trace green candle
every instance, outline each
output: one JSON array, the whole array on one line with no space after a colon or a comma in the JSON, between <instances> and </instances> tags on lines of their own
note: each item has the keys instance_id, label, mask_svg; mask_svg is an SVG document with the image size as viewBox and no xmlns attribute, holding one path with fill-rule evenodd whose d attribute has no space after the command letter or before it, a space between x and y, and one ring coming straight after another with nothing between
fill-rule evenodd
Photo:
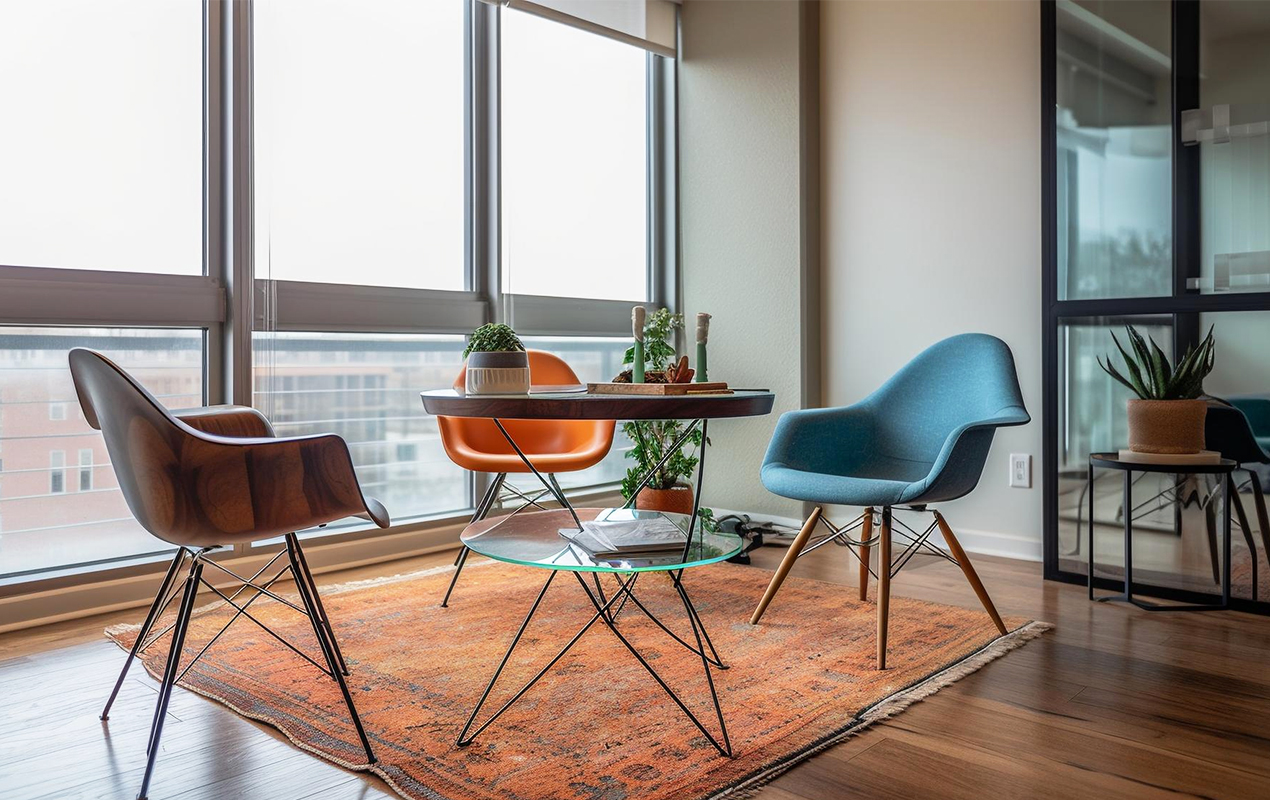
<instances>
[{"instance_id":1,"label":"green candle","mask_svg":"<svg viewBox=\"0 0 1270 800\"><path fill-rule=\"evenodd\" d=\"M697 364L695 372L695 382L702 383L707 382L708 378L707 359L707 346L709 326L711 315L703 312L697 314L696 339L696 354Z\"/></svg>"},{"instance_id":2,"label":"green candle","mask_svg":"<svg viewBox=\"0 0 1270 800\"><path fill-rule=\"evenodd\" d=\"M632 372L632 383L645 383L644 327L645 319L645 307L638 305L632 308L632 326L634 341Z\"/></svg>"}]
</instances>

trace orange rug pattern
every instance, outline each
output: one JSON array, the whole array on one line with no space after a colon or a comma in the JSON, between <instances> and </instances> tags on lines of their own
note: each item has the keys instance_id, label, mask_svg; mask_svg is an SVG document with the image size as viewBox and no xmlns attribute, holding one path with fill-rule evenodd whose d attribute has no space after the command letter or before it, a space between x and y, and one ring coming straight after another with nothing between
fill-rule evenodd
<instances>
[{"instance_id":1,"label":"orange rug pattern","mask_svg":"<svg viewBox=\"0 0 1270 800\"><path fill-rule=\"evenodd\" d=\"M221 702L243 715L275 726L301 748L354 770L372 769L410 800L508 799L653 800L714 797L765 782L798 761L973 671L1050 627L1007 617L1010 634L1000 637L984 612L896 597L892 601L889 670L874 669L875 606L857 601L852 587L790 577L758 627L747 622L772 573L727 563L687 571L684 582L728 669L714 674L736 758L721 758L615 637L599 623L523 698L465 749L454 741L548 574L543 570L477 561L465 570L448 609L438 607L452 568L324 589L324 601L351 670L349 684L379 762L368 768L336 685L246 619L239 619L185 677L180 685ZM548 593L481 715L496 709L563 646L594 612L573 576L560 574ZM629 605L620 618L619 627L711 730L716 726L700 661ZM677 634L691 640L691 630L668 578L660 573L641 576L636 593ZM261 598L251 611L275 630L320 659L308 620L280 603ZM191 623L184 656L192 657L229 617L224 605L203 608ZM143 662L153 676L162 672L169 641L166 637L148 650ZM122 648L131 646L137 627L120 625L106 631Z\"/></svg>"}]
</instances>

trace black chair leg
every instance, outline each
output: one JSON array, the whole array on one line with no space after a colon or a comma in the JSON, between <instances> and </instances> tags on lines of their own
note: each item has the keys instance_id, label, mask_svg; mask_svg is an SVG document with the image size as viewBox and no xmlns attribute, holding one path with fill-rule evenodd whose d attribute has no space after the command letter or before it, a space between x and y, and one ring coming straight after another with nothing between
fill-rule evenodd
<instances>
[{"instance_id":1,"label":"black chair leg","mask_svg":"<svg viewBox=\"0 0 1270 800\"><path fill-rule=\"evenodd\" d=\"M505 472L495 476L474 512L469 524L475 523L484 519L497 501L503 484L507 476ZM466 546L461 546L460 551L454 563L456 568L442 601L441 607L448 607L448 602L465 564L469 551Z\"/></svg>"},{"instance_id":2,"label":"black chair leg","mask_svg":"<svg viewBox=\"0 0 1270 800\"><path fill-rule=\"evenodd\" d=\"M355 728L367 758L367 763L373 764L377 761L356 708L344 674L340 669L332 643L324 636L315 592L311 589L312 579L300 556L300 545L295 533L290 533L286 538L290 563L296 577L296 585L307 615L312 623L313 631L325 658L331 676L338 684ZM331 639L335 639L332 632Z\"/></svg>"},{"instance_id":3,"label":"black chair leg","mask_svg":"<svg viewBox=\"0 0 1270 800\"><path fill-rule=\"evenodd\" d=\"M169 595L188 551L182 547L178 551L167 571L148 613L139 630L135 641L126 658L115 685L100 715L100 719L104 721L109 719L109 712L123 684L131 664L136 657L142 645L152 629L155 622L161 615L170 601Z\"/></svg>"},{"instance_id":4,"label":"black chair leg","mask_svg":"<svg viewBox=\"0 0 1270 800\"><path fill-rule=\"evenodd\" d=\"M297 544L295 551L296 559L301 567L303 574L302 579L306 581L308 589L314 599L319 621L322 631L334 655L338 667L344 676L348 676L350 672L335 635L303 551ZM302 578L298 575L297 581Z\"/></svg>"},{"instance_id":5,"label":"black chair leg","mask_svg":"<svg viewBox=\"0 0 1270 800\"><path fill-rule=\"evenodd\" d=\"M137 800L146 800L171 695L176 679L190 618L194 607L203 565L196 555L185 583L184 593L172 637L168 658L160 688L147 749L147 763Z\"/></svg>"},{"instance_id":6,"label":"black chair leg","mask_svg":"<svg viewBox=\"0 0 1270 800\"><path fill-rule=\"evenodd\" d=\"M1268 514L1264 493L1260 481L1260 477L1255 471L1249 470L1253 490L1255 510L1257 515L1263 550L1268 564L1270 564L1270 514Z\"/></svg>"},{"instance_id":7,"label":"black chair leg","mask_svg":"<svg viewBox=\"0 0 1270 800\"><path fill-rule=\"evenodd\" d=\"M1250 552L1251 576L1252 585L1251 594L1252 599L1256 599L1258 595L1258 572L1256 547L1251 531L1251 527L1243 505L1240 493L1232 480L1231 486L1233 487L1232 496L1234 507L1245 542ZM1256 479L1254 475L1254 483Z\"/></svg>"}]
</instances>

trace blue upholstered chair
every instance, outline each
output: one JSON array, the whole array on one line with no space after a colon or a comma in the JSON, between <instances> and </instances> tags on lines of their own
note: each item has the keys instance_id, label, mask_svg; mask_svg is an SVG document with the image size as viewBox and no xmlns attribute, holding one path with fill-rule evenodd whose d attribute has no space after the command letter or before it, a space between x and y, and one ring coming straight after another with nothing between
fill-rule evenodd
<instances>
[{"instance_id":1,"label":"blue upholstered chair","mask_svg":"<svg viewBox=\"0 0 1270 800\"><path fill-rule=\"evenodd\" d=\"M929 550L957 562L1002 635L1007 631L978 576L942 515L933 509L934 522L920 534L892 517L893 507L924 511L929 505L962 497L973 490L980 478L996 428L1026 424L1030 419L1022 399L1011 352L1003 341L985 334L965 334L946 339L928 348L863 401L849 407L795 411L781 416L761 469L763 485L777 495L813 503L866 507L862 516L841 529L823 518L819 505L812 511L772 580L750 623L757 624L794 562L801 555L816 525L823 520L830 533L805 552L836 539L852 548L860 560L860 598L866 599L871 547L879 547L877 668L885 668L890 579L919 548ZM906 539L909 545L893 564L890 546L893 532ZM937 549L926 540L938 527L952 555ZM880 513L880 533L874 537L874 519ZM863 528L859 540L848 535L857 528Z\"/></svg>"}]
</instances>

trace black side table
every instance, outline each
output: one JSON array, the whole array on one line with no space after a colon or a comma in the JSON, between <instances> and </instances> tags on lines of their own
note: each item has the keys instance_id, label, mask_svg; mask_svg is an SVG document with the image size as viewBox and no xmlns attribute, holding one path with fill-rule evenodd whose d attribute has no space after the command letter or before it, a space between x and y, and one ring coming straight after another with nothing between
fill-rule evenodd
<instances>
[{"instance_id":1,"label":"black side table","mask_svg":"<svg viewBox=\"0 0 1270 800\"><path fill-rule=\"evenodd\" d=\"M1088 502L1089 522L1088 592L1090 600L1127 602L1147 611L1197 611L1225 609L1229 607L1231 558L1231 498L1235 490L1232 474L1238 464L1227 458L1213 464L1149 463L1121 460L1118 453L1092 453L1089 459L1089 483ZM1132 481L1134 472L1182 474L1221 474L1223 517L1223 561L1221 595L1221 603L1189 604L1161 604L1145 602L1135 598L1132 593ZM1093 486L1095 467L1124 471L1123 501L1124 513L1124 594L1094 597L1094 497Z\"/></svg>"}]
</instances>

